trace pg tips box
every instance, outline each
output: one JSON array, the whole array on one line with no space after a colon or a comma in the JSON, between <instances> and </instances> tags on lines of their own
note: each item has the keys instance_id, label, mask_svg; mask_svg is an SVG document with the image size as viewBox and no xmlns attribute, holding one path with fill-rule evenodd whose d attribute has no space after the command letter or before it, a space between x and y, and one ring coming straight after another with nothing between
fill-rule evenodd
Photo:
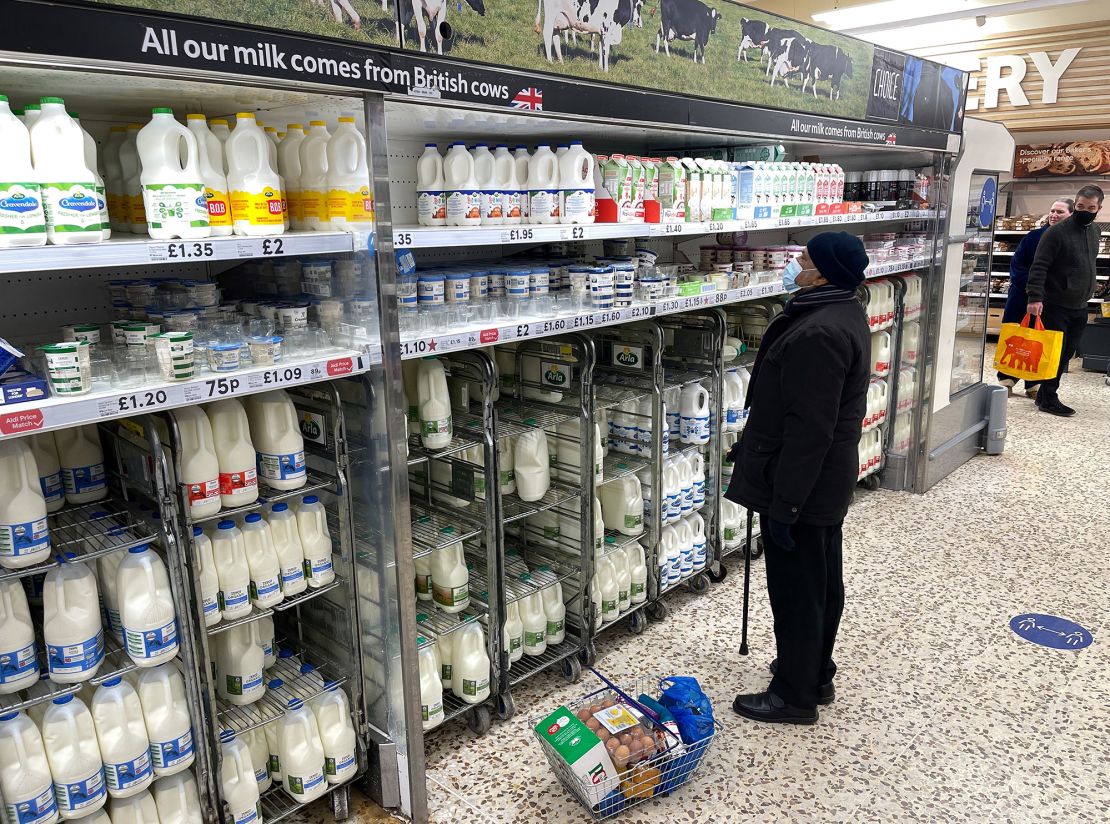
<instances>
[{"instance_id":1,"label":"pg tips box","mask_svg":"<svg viewBox=\"0 0 1110 824\"><path fill-rule=\"evenodd\" d=\"M598 736L567 707L561 706L536 725L535 732L551 749L577 779L591 807L599 803L612 786L612 779L617 777L618 773L604 745Z\"/></svg>"}]
</instances>

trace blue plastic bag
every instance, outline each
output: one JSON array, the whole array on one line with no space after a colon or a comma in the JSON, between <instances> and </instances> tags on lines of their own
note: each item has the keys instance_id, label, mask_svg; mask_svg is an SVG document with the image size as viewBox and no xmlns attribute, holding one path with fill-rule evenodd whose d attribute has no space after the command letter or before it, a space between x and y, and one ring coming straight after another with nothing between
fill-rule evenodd
<instances>
[{"instance_id":1,"label":"blue plastic bag","mask_svg":"<svg viewBox=\"0 0 1110 824\"><path fill-rule=\"evenodd\" d=\"M660 680L661 694L659 702L674 718L686 751L664 767L661 792L670 792L686 781L697 767L713 736L715 725L711 703L695 678L682 676L671 676Z\"/></svg>"}]
</instances>

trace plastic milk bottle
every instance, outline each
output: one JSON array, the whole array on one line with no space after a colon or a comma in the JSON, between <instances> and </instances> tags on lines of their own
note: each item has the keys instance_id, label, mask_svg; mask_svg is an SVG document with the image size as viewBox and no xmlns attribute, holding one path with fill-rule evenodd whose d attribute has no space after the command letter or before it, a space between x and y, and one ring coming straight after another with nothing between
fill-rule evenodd
<instances>
[{"instance_id":1,"label":"plastic milk bottle","mask_svg":"<svg viewBox=\"0 0 1110 824\"><path fill-rule=\"evenodd\" d=\"M594 156L584 150L582 141L571 141L569 150L559 160L560 184L560 198L562 202L560 209L561 222L565 224L582 224L594 222Z\"/></svg>"},{"instance_id":2,"label":"plastic milk bottle","mask_svg":"<svg viewBox=\"0 0 1110 824\"><path fill-rule=\"evenodd\" d=\"M516 178L520 188L521 217L523 222L530 222L530 199L528 189L528 179L531 156L528 151L526 146L517 145L512 152L515 166Z\"/></svg>"},{"instance_id":3,"label":"plastic milk bottle","mask_svg":"<svg viewBox=\"0 0 1110 824\"><path fill-rule=\"evenodd\" d=\"M546 434L541 430L531 430L517 437L514 452L513 464L517 493L522 500L532 502L542 499L550 487L550 463Z\"/></svg>"},{"instance_id":4,"label":"plastic milk bottle","mask_svg":"<svg viewBox=\"0 0 1110 824\"><path fill-rule=\"evenodd\" d=\"M488 699L490 692L490 662L487 654L485 636L482 625L477 621L472 621L457 631L453 656L452 691L456 697L469 704L479 704Z\"/></svg>"},{"instance_id":5,"label":"plastic milk bottle","mask_svg":"<svg viewBox=\"0 0 1110 824\"><path fill-rule=\"evenodd\" d=\"M52 778L41 734L34 722L24 713L16 711L0 714L0 792L4 800L7 821L15 821L21 824L51 824L59 819Z\"/></svg>"},{"instance_id":6,"label":"plastic milk bottle","mask_svg":"<svg viewBox=\"0 0 1110 824\"><path fill-rule=\"evenodd\" d=\"M312 708L316 717L325 756L325 776L330 784L342 784L357 771L356 737L347 696L337 684L329 681L325 685L326 691L314 700Z\"/></svg>"},{"instance_id":7,"label":"plastic milk bottle","mask_svg":"<svg viewBox=\"0 0 1110 824\"><path fill-rule=\"evenodd\" d=\"M67 502L71 504L81 504L100 500L107 496L107 488L102 451L96 426L92 424L68 428L54 432Z\"/></svg>"},{"instance_id":8,"label":"plastic milk bottle","mask_svg":"<svg viewBox=\"0 0 1110 824\"><path fill-rule=\"evenodd\" d=\"M500 196L503 221L506 225L515 225L522 222L523 213L521 200L525 184L517 175L517 161L509 152L506 144L497 144L494 154L494 185Z\"/></svg>"},{"instance_id":9,"label":"plastic milk bottle","mask_svg":"<svg viewBox=\"0 0 1110 824\"><path fill-rule=\"evenodd\" d=\"M144 202L140 177L142 172L137 147L137 135L142 128L141 124L133 123L127 125L125 138L119 150L124 195L127 205L126 214L130 232L137 234L146 234L147 230Z\"/></svg>"},{"instance_id":10,"label":"plastic milk bottle","mask_svg":"<svg viewBox=\"0 0 1110 824\"><path fill-rule=\"evenodd\" d=\"M95 576L88 564L67 562L77 556L69 552L61 564L47 572L43 585L43 631L51 680L56 683L69 684L82 682L94 677L104 657L104 637Z\"/></svg>"},{"instance_id":11,"label":"plastic milk bottle","mask_svg":"<svg viewBox=\"0 0 1110 824\"><path fill-rule=\"evenodd\" d=\"M271 163L272 144L258 126L253 113L237 113L236 127L224 145L228 166L228 178L234 234L242 236L272 236L284 232L284 205L278 172Z\"/></svg>"},{"instance_id":12,"label":"plastic milk bottle","mask_svg":"<svg viewBox=\"0 0 1110 824\"><path fill-rule=\"evenodd\" d=\"M301 544L305 560L305 571L308 587L317 588L330 584L335 578L332 558L333 552L333 544L328 528L324 506L314 494L304 497L296 512L296 516Z\"/></svg>"},{"instance_id":13,"label":"plastic milk bottle","mask_svg":"<svg viewBox=\"0 0 1110 824\"><path fill-rule=\"evenodd\" d=\"M327 205L330 228L348 231L372 231L374 226L374 201L370 186L370 175L368 170L366 141L355 125L355 117L339 116L338 126L326 145L328 198Z\"/></svg>"},{"instance_id":14,"label":"plastic milk bottle","mask_svg":"<svg viewBox=\"0 0 1110 824\"><path fill-rule=\"evenodd\" d=\"M223 167L223 144L209 129L204 115L192 113L187 115L187 127L193 134L198 144L198 159L210 229L210 235L214 237L229 236L233 233L233 225L227 179Z\"/></svg>"},{"instance_id":15,"label":"plastic milk bottle","mask_svg":"<svg viewBox=\"0 0 1110 824\"><path fill-rule=\"evenodd\" d=\"M422 441L425 447L431 449L441 449L449 446L452 438L452 416L445 371L442 363L437 357L427 357L418 362L417 389L417 399Z\"/></svg>"},{"instance_id":16,"label":"plastic milk bottle","mask_svg":"<svg viewBox=\"0 0 1110 824\"><path fill-rule=\"evenodd\" d=\"M108 208L111 228L116 231L130 231L129 206L124 187L124 179L120 157L120 150L126 138L127 131L125 126L112 126L102 155Z\"/></svg>"},{"instance_id":17,"label":"plastic milk bottle","mask_svg":"<svg viewBox=\"0 0 1110 824\"><path fill-rule=\"evenodd\" d=\"M30 130L31 153L41 190L49 241L55 245L97 243L101 241L101 215L97 193L96 172L88 168L85 158L83 131L66 111L63 98L45 96L41 101L42 113Z\"/></svg>"},{"instance_id":18,"label":"plastic milk bottle","mask_svg":"<svg viewBox=\"0 0 1110 824\"><path fill-rule=\"evenodd\" d=\"M295 514L289 509L288 504L283 502L273 504L267 517L275 550L279 559L282 593L286 598L304 591L307 587L307 581L304 572L304 556Z\"/></svg>"},{"instance_id":19,"label":"plastic milk bottle","mask_svg":"<svg viewBox=\"0 0 1110 824\"><path fill-rule=\"evenodd\" d=\"M98 742L104 765L106 782L109 795L116 799L128 798L141 792L152 783L153 775L150 754L150 744L138 695L130 683L119 677L113 677L104 682L94 693L90 709L92 713Z\"/></svg>"},{"instance_id":20,"label":"plastic milk bottle","mask_svg":"<svg viewBox=\"0 0 1110 824\"><path fill-rule=\"evenodd\" d=\"M224 507L236 507L250 504L258 499L256 452L251 439L248 418L242 403L235 398L212 402L204 407L210 421L219 467L220 498Z\"/></svg>"},{"instance_id":21,"label":"plastic milk bottle","mask_svg":"<svg viewBox=\"0 0 1110 824\"><path fill-rule=\"evenodd\" d=\"M128 555L121 561L117 574L117 586L121 622L123 626L125 647L132 660L140 667L156 666L176 656L178 649L177 618L167 572L161 558L145 544L128 549Z\"/></svg>"},{"instance_id":22,"label":"plastic milk bottle","mask_svg":"<svg viewBox=\"0 0 1110 824\"><path fill-rule=\"evenodd\" d=\"M186 770L172 776L156 779L150 791L156 805L160 824L204 824L196 781L191 771Z\"/></svg>"},{"instance_id":23,"label":"plastic milk bottle","mask_svg":"<svg viewBox=\"0 0 1110 824\"><path fill-rule=\"evenodd\" d=\"M435 143L426 143L424 152L417 162L417 201L418 223L422 226L446 226L446 210L444 168L444 162Z\"/></svg>"},{"instance_id":24,"label":"plastic milk bottle","mask_svg":"<svg viewBox=\"0 0 1110 824\"><path fill-rule=\"evenodd\" d=\"M479 210L482 225L501 225L503 221L501 195L495 180L493 155L485 143L478 143L471 152L474 163L474 177L478 187L479 195Z\"/></svg>"},{"instance_id":25,"label":"plastic milk bottle","mask_svg":"<svg viewBox=\"0 0 1110 824\"><path fill-rule=\"evenodd\" d=\"M305 228L303 216L300 154L299 149L306 136L301 123L292 123L287 126L287 133L277 146L278 170L285 183L290 225L293 230L301 230Z\"/></svg>"},{"instance_id":26,"label":"plastic milk bottle","mask_svg":"<svg viewBox=\"0 0 1110 824\"><path fill-rule=\"evenodd\" d=\"M456 142L451 145L444 160L445 193L446 203L446 224L450 226L475 226L481 224L480 205L480 197L475 174L473 157L462 142Z\"/></svg>"},{"instance_id":27,"label":"plastic milk bottle","mask_svg":"<svg viewBox=\"0 0 1110 824\"><path fill-rule=\"evenodd\" d=\"M528 184L530 207L530 222L540 224L560 223L559 184L560 180L559 161L547 143L540 143L529 161Z\"/></svg>"},{"instance_id":28,"label":"plastic milk bottle","mask_svg":"<svg viewBox=\"0 0 1110 824\"><path fill-rule=\"evenodd\" d=\"M176 422L181 443L180 456L177 471L179 482L186 486L188 496L190 515L193 519L209 517L218 513L221 507L219 461L217 457L213 431L207 414L200 407L186 406L174 410L170 413Z\"/></svg>"},{"instance_id":29,"label":"plastic milk bottle","mask_svg":"<svg viewBox=\"0 0 1110 824\"><path fill-rule=\"evenodd\" d=\"M434 728L443 723L444 715L442 700L442 687L439 670L439 664L435 653L438 643L432 643L420 649L419 654L420 687L421 699L422 728L426 731Z\"/></svg>"},{"instance_id":30,"label":"plastic milk bottle","mask_svg":"<svg viewBox=\"0 0 1110 824\"><path fill-rule=\"evenodd\" d=\"M40 246L47 242L46 222L41 192L31 160L30 136L26 125L10 111L6 96L0 94L0 248L15 247Z\"/></svg>"},{"instance_id":31,"label":"plastic milk bottle","mask_svg":"<svg viewBox=\"0 0 1110 824\"><path fill-rule=\"evenodd\" d=\"M324 773L325 756L316 717L300 698L289 699L287 712L280 722L280 760L284 781L284 789L297 803L307 803L323 795L328 786Z\"/></svg>"},{"instance_id":32,"label":"plastic milk bottle","mask_svg":"<svg viewBox=\"0 0 1110 824\"><path fill-rule=\"evenodd\" d=\"M230 824L250 824L261 821L258 787L248 746L245 741L239 738L230 730L225 730L220 733L221 757L220 779L223 798L228 807Z\"/></svg>"},{"instance_id":33,"label":"plastic milk bottle","mask_svg":"<svg viewBox=\"0 0 1110 824\"><path fill-rule=\"evenodd\" d=\"M51 543L48 531L47 513L36 462L31 446L26 439L0 441L0 566L9 569L19 569L42 562L50 555Z\"/></svg>"},{"instance_id":34,"label":"plastic milk bottle","mask_svg":"<svg viewBox=\"0 0 1110 824\"><path fill-rule=\"evenodd\" d=\"M19 579L0 580L0 663L0 695L10 694L37 683L39 679L39 669L34 629L25 593Z\"/></svg>"},{"instance_id":35,"label":"plastic milk bottle","mask_svg":"<svg viewBox=\"0 0 1110 824\"><path fill-rule=\"evenodd\" d=\"M210 231L204 181L201 171L198 145L194 133L174 119L171 108L154 108L150 122L139 132L136 143L142 167L141 180L149 235L156 239L184 238L189 239L210 237Z\"/></svg>"},{"instance_id":36,"label":"plastic milk bottle","mask_svg":"<svg viewBox=\"0 0 1110 824\"><path fill-rule=\"evenodd\" d=\"M266 687L263 678L264 655L257 621L233 626L217 637L217 690L220 696L234 706L244 706L258 700L265 693Z\"/></svg>"},{"instance_id":37,"label":"plastic milk bottle","mask_svg":"<svg viewBox=\"0 0 1110 824\"><path fill-rule=\"evenodd\" d=\"M137 678L136 687L149 740L150 756L154 774L158 777L174 775L187 769L195 760L195 753L191 719L189 713L184 680L176 666L172 662L142 670Z\"/></svg>"},{"instance_id":38,"label":"plastic milk bottle","mask_svg":"<svg viewBox=\"0 0 1110 824\"><path fill-rule=\"evenodd\" d=\"M256 450L257 476L269 486L282 491L290 491L303 487L307 479L303 437L301 433L295 407L285 390L278 390L247 396L245 403L250 428L251 440Z\"/></svg>"},{"instance_id":39,"label":"plastic milk bottle","mask_svg":"<svg viewBox=\"0 0 1110 824\"><path fill-rule=\"evenodd\" d=\"M280 567L269 526L258 512L246 515L241 530L244 548L251 576L250 589L251 600L254 605L261 608L268 608L280 603L283 598L280 583Z\"/></svg>"},{"instance_id":40,"label":"plastic milk bottle","mask_svg":"<svg viewBox=\"0 0 1110 824\"><path fill-rule=\"evenodd\" d=\"M76 819L94 812L103 806L107 798L104 768L92 715L86 705L72 694L55 698L43 716L42 735L45 750L53 778L55 796L60 814L64 819Z\"/></svg>"},{"instance_id":41,"label":"plastic milk bottle","mask_svg":"<svg viewBox=\"0 0 1110 824\"><path fill-rule=\"evenodd\" d=\"M219 597L221 614L224 619L233 619L247 615L251 608L249 597L250 583L250 573L241 532L232 520L221 520L211 538L213 559L218 577L220 593Z\"/></svg>"}]
</instances>

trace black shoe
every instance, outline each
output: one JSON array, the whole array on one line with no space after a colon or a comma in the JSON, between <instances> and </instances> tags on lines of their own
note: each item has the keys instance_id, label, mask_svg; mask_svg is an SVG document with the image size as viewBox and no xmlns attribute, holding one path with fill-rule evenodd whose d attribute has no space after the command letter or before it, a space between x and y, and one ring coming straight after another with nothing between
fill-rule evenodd
<instances>
[{"instance_id":1,"label":"black shoe","mask_svg":"<svg viewBox=\"0 0 1110 824\"><path fill-rule=\"evenodd\" d=\"M817 703L820 705L829 705L835 701L835 688L833 682L818 685L818 694ZM774 659L769 665L769 670L772 675L777 674L778 659Z\"/></svg>"},{"instance_id":2,"label":"black shoe","mask_svg":"<svg viewBox=\"0 0 1110 824\"><path fill-rule=\"evenodd\" d=\"M777 696L767 691L759 693L737 695L734 701L733 708L736 713L748 719L764 722L810 725L818 721L818 712L815 708L809 710L790 706Z\"/></svg>"},{"instance_id":3,"label":"black shoe","mask_svg":"<svg viewBox=\"0 0 1110 824\"><path fill-rule=\"evenodd\" d=\"M1044 412L1058 416L1065 417L1070 417L1076 415L1076 410L1063 404L1058 400L1054 399L1042 403L1038 401L1037 406L1038 410Z\"/></svg>"}]
</instances>

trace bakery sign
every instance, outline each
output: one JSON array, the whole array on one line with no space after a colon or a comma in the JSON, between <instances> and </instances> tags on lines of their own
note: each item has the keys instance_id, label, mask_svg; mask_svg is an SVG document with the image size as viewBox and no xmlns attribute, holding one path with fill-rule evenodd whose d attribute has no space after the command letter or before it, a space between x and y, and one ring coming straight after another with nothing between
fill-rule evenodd
<instances>
[{"instance_id":1,"label":"bakery sign","mask_svg":"<svg viewBox=\"0 0 1110 824\"><path fill-rule=\"evenodd\" d=\"M1081 140L1077 141L1046 144L1018 145L1015 151L1013 172L1014 178L1084 176L1110 174L1110 140Z\"/></svg>"}]
</instances>

